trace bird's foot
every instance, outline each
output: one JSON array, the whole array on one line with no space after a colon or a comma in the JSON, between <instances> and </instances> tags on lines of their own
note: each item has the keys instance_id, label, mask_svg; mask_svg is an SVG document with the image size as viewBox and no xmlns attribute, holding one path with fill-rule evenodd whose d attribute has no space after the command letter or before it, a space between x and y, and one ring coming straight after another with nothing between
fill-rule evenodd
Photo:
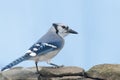
<instances>
[{"instance_id":1,"label":"bird's foot","mask_svg":"<svg viewBox=\"0 0 120 80\"><path fill-rule=\"evenodd\" d=\"M48 63L53 66L55 67L53 68L59 68L64 67L64 65L60 65L60 66L53 63Z\"/></svg>"},{"instance_id":2,"label":"bird's foot","mask_svg":"<svg viewBox=\"0 0 120 80\"><path fill-rule=\"evenodd\" d=\"M65 66L63 65L57 65L52 67L56 68L61 68Z\"/></svg>"}]
</instances>

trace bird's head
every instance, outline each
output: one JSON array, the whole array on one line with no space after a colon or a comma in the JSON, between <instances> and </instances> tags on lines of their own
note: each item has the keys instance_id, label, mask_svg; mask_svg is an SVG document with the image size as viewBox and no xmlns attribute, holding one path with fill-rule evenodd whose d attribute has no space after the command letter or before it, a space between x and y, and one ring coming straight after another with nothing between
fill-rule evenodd
<instances>
[{"instance_id":1,"label":"bird's head","mask_svg":"<svg viewBox=\"0 0 120 80\"><path fill-rule=\"evenodd\" d=\"M59 23L53 23L52 25L53 27L52 28L54 32L62 37L64 37L71 33L74 34L79 34L77 32L71 29L66 25Z\"/></svg>"}]
</instances>

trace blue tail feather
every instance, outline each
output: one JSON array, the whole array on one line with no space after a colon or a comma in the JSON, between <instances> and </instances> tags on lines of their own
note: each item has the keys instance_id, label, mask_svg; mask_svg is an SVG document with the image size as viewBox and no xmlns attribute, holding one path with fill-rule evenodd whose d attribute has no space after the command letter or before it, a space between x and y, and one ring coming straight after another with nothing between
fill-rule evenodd
<instances>
[{"instance_id":1,"label":"blue tail feather","mask_svg":"<svg viewBox=\"0 0 120 80\"><path fill-rule=\"evenodd\" d=\"M26 60L26 55L23 56L15 60L1 69L1 71L5 71L3 70L8 69L16 65L25 60Z\"/></svg>"}]
</instances>

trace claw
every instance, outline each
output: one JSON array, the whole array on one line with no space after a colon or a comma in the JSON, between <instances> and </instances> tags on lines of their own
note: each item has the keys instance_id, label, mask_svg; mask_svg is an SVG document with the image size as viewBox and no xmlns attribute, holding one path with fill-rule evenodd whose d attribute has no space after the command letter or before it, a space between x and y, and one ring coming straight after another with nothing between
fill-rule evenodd
<instances>
[{"instance_id":1,"label":"claw","mask_svg":"<svg viewBox=\"0 0 120 80\"><path fill-rule=\"evenodd\" d=\"M61 66L56 65L58 66L53 66L53 68L61 68L65 66L63 65L59 65Z\"/></svg>"}]
</instances>

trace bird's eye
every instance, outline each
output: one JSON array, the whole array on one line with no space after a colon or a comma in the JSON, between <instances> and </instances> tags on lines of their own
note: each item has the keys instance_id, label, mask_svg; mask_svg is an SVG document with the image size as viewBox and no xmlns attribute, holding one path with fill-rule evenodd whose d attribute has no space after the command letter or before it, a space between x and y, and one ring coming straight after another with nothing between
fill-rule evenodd
<instances>
[{"instance_id":1,"label":"bird's eye","mask_svg":"<svg viewBox=\"0 0 120 80\"><path fill-rule=\"evenodd\" d=\"M67 28L64 26L62 26L62 28Z\"/></svg>"}]
</instances>

